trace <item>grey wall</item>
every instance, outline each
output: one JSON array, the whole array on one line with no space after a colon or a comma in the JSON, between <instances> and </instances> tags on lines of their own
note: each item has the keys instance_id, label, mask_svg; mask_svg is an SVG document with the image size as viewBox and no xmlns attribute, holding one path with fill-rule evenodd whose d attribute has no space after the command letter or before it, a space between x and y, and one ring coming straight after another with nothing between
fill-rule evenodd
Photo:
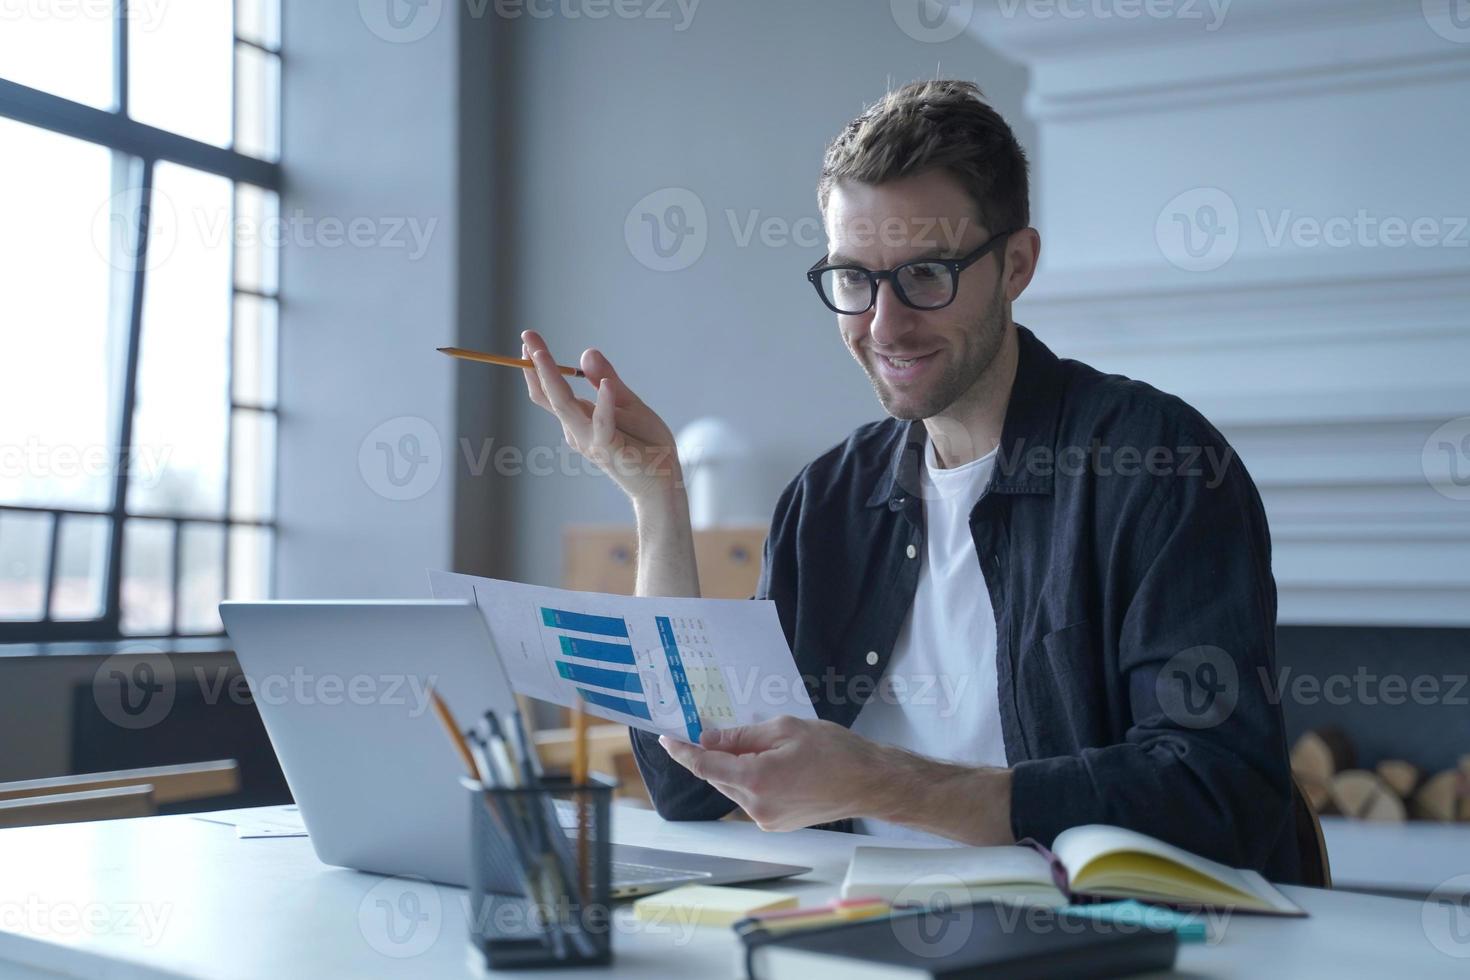
<instances>
[{"instance_id":1,"label":"grey wall","mask_svg":"<svg viewBox=\"0 0 1470 980\"><path fill-rule=\"evenodd\" d=\"M826 247L816 228L815 188L823 147L840 126L893 84L938 74L977 80L1030 147L1032 139L1019 111L1026 74L965 36L942 43L919 43L898 29L886 3L705 0L682 32L674 20L519 18L504 23L512 40L514 124L509 156L514 194L511 232L499 238L511 261L512 293L501 300L507 350L521 327L541 329L564 364L593 344L605 350L628 382L676 429L704 414L734 421L770 460L763 475L768 506L800 465L881 412L866 381L840 342L833 317L821 306L802 274ZM508 572L523 580L555 585L560 577L560 529L569 521L628 522L632 515L617 490L602 476L525 475L512 482ZM642 197L664 188L685 188L697 196L707 214L707 245L695 263L680 271L654 271L639 262L625 237L625 218ZM527 450L561 443L560 426L514 391L491 427L500 439ZM788 229L805 218L806 243L763 244L758 232L742 247L729 215L741 233L751 220L778 219Z\"/></svg>"},{"instance_id":2,"label":"grey wall","mask_svg":"<svg viewBox=\"0 0 1470 980\"><path fill-rule=\"evenodd\" d=\"M316 228L323 219L373 221L379 238L372 246L332 245L318 234L290 238L283 251L281 341L278 597L425 596L424 567L450 564L454 481L442 473L444 456L431 445L456 430L452 366L432 349L456 343L458 37L448 17L424 38L398 44L369 30L356 4L297 2L284 4L282 160L287 183L282 199L283 216L302 211ZM394 454L403 435L415 436L428 456L421 495L397 501L376 443L383 440ZM429 232L426 252L393 245L393 223L412 219ZM372 436L365 465L359 466L359 451L371 432L384 421L389 426ZM396 458L399 475L407 475L408 461Z\"/></svg>"}]
</instances>

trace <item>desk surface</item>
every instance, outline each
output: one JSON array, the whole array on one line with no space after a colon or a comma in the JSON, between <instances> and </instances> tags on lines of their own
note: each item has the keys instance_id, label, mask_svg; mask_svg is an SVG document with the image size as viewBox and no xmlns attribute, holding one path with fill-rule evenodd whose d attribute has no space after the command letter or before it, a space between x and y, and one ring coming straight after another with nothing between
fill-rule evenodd
<instances>
[{"instance_id":1,"label":"desk surface","mask_svg":"<svg viewBox=\"0 0 1470 980\"><path fill-rule=\"evenodd\" d=\"M1329 854L1333 880L1339 887L1397 890L1422 894L1440 894L1445 892L1470 893L1470 824L1446 824L1424 821L1391 824L1324 816L1321 822ZM1470 934L1470 917L1464 927Z\"/></svg>"},{"instance_id":2,"label":"desk surface","mask_svg":"<svg viewBox=\"0 0 1470 980\"><path fill-rule=\"evenodd\" d=\"M466 941L466 893L461 889L331 868L318 863L306 838L238 840L230 826L176 816L0 831L0 973L7 977L104 976L112 980L165 977L470 977L482 975ZM1470 911L1407 900L1291 887L1289 893L1312 917L1293 921L1238 915L1215 923L1211 943L1181 947L1179 966L1185 973L1218 977L1470 976ZM650 812L619 807L614 827L621 842L814 866L812 874L768 887L799 893L805 904L834 895L858 837L815 831L768 835L749 823L667 824ZM639 925L624 904L614 916L615 973L636 978L734 977L736 944L728 929ZM534 976L590 976L587 970Z\"/></svg>"}]
</instances>

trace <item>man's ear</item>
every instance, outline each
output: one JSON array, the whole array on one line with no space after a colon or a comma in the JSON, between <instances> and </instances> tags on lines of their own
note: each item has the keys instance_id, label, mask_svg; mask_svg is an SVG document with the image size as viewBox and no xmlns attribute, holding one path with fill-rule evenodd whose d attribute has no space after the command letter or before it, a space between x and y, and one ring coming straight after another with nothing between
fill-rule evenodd
<instances>
[{"instance_id":1,"label":"man's ear","mask_svg":"<svg viewBox=\"0 0 1470 980\"><path fill-rule=\"evenodd\" d=\"M1035 274L1041 246L1039 233L1035 228L1027 227L1012 234L1008 240L1005 249L1006 276L1005 289L1006 302L1012 303L1024 292Z\"/></svg>"}]
</instances>

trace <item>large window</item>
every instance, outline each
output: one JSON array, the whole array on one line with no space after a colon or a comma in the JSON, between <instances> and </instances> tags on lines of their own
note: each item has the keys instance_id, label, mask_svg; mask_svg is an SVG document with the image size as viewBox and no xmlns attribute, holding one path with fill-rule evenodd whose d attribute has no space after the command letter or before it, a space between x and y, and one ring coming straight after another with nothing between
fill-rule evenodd
<instances>
[{"instance_id":1,"label":"large window","mask_svg":"<svg viewBox=\"0 0 1470 980\"><path fill-rule=\"evenodd\" d=\"M266 597L271 591L275 478L280 48L278 0L198 0L165 4L99 0L63 2L0 3L0 642L218 634L221 599Z\"/></svg>"}]
</instances>

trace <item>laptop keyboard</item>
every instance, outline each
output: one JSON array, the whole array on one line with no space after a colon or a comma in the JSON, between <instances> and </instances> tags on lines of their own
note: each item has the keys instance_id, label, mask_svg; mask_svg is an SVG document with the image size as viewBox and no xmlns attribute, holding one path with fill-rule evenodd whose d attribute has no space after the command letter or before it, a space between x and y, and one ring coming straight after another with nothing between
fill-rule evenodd
<instances>
[{"instance_id":1,"label":"laptop keyboard","mask_svg":"<svg viewBox=\"0 0 1470 980\"><path fill-rule=\"evenodd\" d=\"M611 866L611 882L614 887L623 887L654 883L692 881L710 877L709 872L693 872L684 870L614 861Z\"/></svg>"},{"instance_id":2,"label":"laptop keyboard","mask_svg":"<svg viewBox=\"0 0 1470 980\"><path fill-rule=\"evenodd\" d=\"M610 870L611 883L614 888L620 888L655 883L673 883L702 880L711 877L711 872L696 871L618 861L613 861ZM556 807L560 825L564 830L576 831L577 821L575 805L567 801L557 800Z\"/></svg>"}]
</instances>

